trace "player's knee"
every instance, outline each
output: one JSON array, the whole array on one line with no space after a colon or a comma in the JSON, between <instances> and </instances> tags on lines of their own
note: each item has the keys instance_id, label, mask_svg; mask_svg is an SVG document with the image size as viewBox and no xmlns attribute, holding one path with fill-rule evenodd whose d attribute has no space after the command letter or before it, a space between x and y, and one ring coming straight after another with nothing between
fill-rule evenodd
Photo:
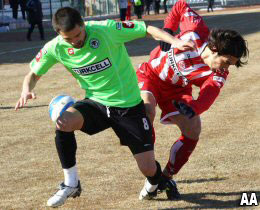
<instances>
[{"instance_id":1,"label":"player's knee","mask_svg":"<svg viewBox=\"0 0 260 210\"><path fill-rule=\"evenodd\" d=\"M56 123L56 130L62 131L65 132L70 132L74 131L72 128L72 127L69 122L67 122L63 119L65 118L59 117Z\"/></svg>"},{"instance_id":2,"label":"player's knee","mask_svg":"<svg viewBox=\"0 0 260 210\"><path fill-rule=\"evenodd\" d=\"M183 134L189 138L194 139L199 139L199 138L201 131L201 121L199 116L197 116L187 121L183 122L181 126L180 127Z\"/></svg>"},{"instance_id":3,"label":"player's knee","mask_svg":"<svg viewBox=\"0 0 260 210\"><path fill-rule=\"evenodd\" d=\"M193 136L195 136L194 139L198 139L200 135L201 131L201 122L200 118L196 118L198 119L195 119L191 126L190 130L191 130Z\"/></svg>"},{"instance_id":4,"label":"player's knee","mask_svg":"<svg viewBox=\"0 0 260 210\"><path fill-rule=\"evenodd\" d=\"M77 114L69 112L65 112L57 119L56 126L56 130L58 130L66 132L71 132L76 130L80 130L82 127L84 121L82 116L80 116L76 113Z\"/></svg>"}]
</instances>

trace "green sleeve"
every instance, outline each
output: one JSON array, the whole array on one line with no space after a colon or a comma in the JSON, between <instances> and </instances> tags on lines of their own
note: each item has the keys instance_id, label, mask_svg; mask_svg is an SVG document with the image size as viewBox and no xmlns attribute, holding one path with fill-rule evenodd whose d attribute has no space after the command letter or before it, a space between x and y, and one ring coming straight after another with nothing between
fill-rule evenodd
<instances>
[{"instance_id":1,"label":"green sleeve","mask_svg":"<svg viewBox=\"0 0 260 210\"><path fill-rule=\"evenodd\" d=\"M53 52L55 52L55 44L50 41L39 51L35 58L31 61L30 66L31 70L37 75L40 76L46 73L54 64L58 63L57 59L55 57Z\"/></svg>"}]
</instances>

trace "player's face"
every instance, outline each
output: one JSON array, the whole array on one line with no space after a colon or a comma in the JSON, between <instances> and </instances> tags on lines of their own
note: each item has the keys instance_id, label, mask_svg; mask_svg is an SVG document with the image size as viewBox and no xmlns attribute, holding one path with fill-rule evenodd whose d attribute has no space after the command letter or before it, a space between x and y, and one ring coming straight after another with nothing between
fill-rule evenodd
<instances>
[{"instance_id":1,"label":"player's face","mask_svg":"<svg viewBox=\"0 0 260 210\"><path fill-rule=\"evenodd\" d=\"M75 48L82 48L84 44L86 37L86 33L84 27L80 27L79 25L76 25L75 28L70 31L66 32L64 32L60 31L59 33L65 41L69 43Z\"/></svg>"},{"instance_id":2,"label":"player's face","mask_svg":"<svg viewBox=\"0 0 260 210\"><path fill-rule=\"evenodd\" d=\"M230 55L218 55L218 53L214 52L210 57L208 65L210 66L213 71L218 71L222 72L227 71L230 65L235 65L237 63L238 59L238 58L235 57Z\"/></svg>"}]
</instances>

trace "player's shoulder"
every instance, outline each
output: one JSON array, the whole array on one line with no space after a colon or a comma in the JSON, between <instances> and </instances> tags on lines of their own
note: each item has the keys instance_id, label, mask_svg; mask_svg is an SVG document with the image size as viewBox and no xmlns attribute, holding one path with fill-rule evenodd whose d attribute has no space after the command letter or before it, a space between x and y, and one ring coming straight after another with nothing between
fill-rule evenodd
<instances>
[{"instance_id":1,"label":"player's shoulder","mask_svg":"<svg viewBox=\"0 0 260 210\"><path fill-rule=\"evenodd\" d=\"M64 41L60 35L57 36L46 43L45 44L43 47L43 48L46 53L47 51L49 55L55 55L59 50L61 46Z\"/></svg>"},{"instance_id":2,"label":"player's shoulder","mask_svg":"<svg viewBox=\"0 0 260 210\"><path fill-rule=\"evenodd\" d=\"M45 43L43 48L47 50L50 50L55 49L58 42L57 39L57 37L54 38L49 41Z\"/></svg>"},{"instance_id":3,"label":"player's shoulder","mask_svg":"<svg viewBox=\"0 0 260 210\"><path fill-rule=\"evenodd\" d=\"M183 40L196 40L200 39L200 34L195 31L187 30L188 31L184 31L179 34L178 37Z\"/></svg>"},{"instance_id":4,"label":"player's shoulder","mask_svg":"<svg viewBox=\"0 0 260 210\"><path fill-rule=\"evenodd\" d=\"M44 46L50 48L55 48L58 44L61 40L62 42L62 37L59 35L55 37L47 42L46 42Z\"/></svg>"},{"instance_id":5,"label":"player's shoulder","mask_svg":"<svg viewBox=\"0 0 260 210\"><path fill-rule=\"evenodd\" d=\"M85 22L86 28L87 33L89 34L93 34L93 33L97 35L104 36L109 35L110 32L113 24L113 20L112 20L106 19L108 20L99 20L101 21L93 20Z\"/></svg>"},{"instance_id":6,"label":"player's shoulder","mask_svg":"<svg viewBox=\"0 0 260 210\"><path fill-rule=\"evenodd\" d=\"M176 1L177 2L173 5L176 7L189 7L189 6L186 0L180 0Z\"/></svg>"},{"instance_id":7,"label":"player's shoulder","mask_svg":"<svg viewBox=\"0 0 260 210\"><path fill-rule=\"evenodd\" d=\"M87 28L90 27L97 28L108 27L116 21L114 20L106 19L108 20L96 20L86 21L85 24Z\"/></svg>"},{"instance_id":8,"label":"player's shoulder","mask_svg":"<svg viewBox=\"0 0 260 210\"><path fill-rule=\"evenodd\" d=\"M184 40L192 40L197 41L195 40L200 40L204 42L207 41L209 34L209 29L206 27L196 27L186 30L181 31L181 32L178 36L178 38L180 38Z\"/></svg>"}]
</instances>

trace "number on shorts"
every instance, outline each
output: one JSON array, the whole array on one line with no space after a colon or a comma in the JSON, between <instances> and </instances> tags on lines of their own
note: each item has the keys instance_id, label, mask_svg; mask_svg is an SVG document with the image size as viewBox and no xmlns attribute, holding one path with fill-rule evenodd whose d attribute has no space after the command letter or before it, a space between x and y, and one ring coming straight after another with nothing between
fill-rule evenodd
<instances>
[{"instance_id":1,"label":"number on shorts","mask_svg":"<svg viewBox=\"0 0 260 210\"><path fill-rule=\"evenodd\" d=\"M144 124L144 128L145 130L149 130L149 126L148 122L146 118L142 118Z\"/></svg>"}]
</instances>

